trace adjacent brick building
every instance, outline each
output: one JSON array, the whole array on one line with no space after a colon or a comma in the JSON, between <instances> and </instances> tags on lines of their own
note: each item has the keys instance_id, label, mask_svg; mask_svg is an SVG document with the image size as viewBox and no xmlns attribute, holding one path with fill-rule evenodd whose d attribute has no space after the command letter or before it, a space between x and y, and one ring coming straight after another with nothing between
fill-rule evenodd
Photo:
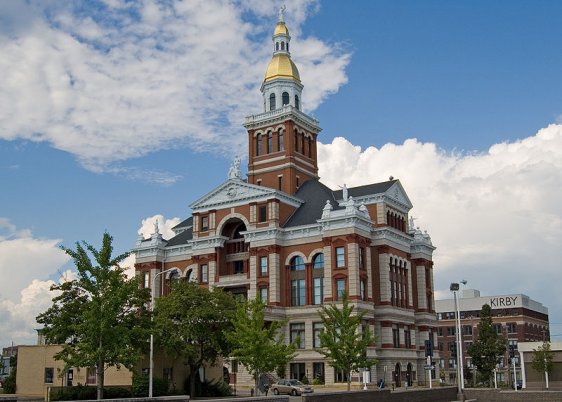
<instances>
[{"instance_id":1,"label":"adjacent brick building","mask_svg":"<svg viewBox=\"0 0 562 402\"><path fill-rule=\"evenodd\" d=\"M459 305L463 344L462 348L465 371L465 380L470 374L472 365L470 357L466 353L468 346L478 338L478 325L480 321L480 312L483 305L488 304L492 309L493 320L497 333L503 335L508 340L508 344L515 352L516 363L519 368L519 355L517 351L519 342L550 340L549 329L548 309L540 303L523 294L481 296L479 291L474 289L467 289L460 292ZM437 341L441 356L439 363L442 374L447 382L456 382L456 365L455 357L456 343L455 337L456 333L454 299L436 300L435 305L438 323ZM510 382L512 374L508 377L509 353L509 347L500 364L498 372L498 382Z\"/></svg>"}]
</instances>

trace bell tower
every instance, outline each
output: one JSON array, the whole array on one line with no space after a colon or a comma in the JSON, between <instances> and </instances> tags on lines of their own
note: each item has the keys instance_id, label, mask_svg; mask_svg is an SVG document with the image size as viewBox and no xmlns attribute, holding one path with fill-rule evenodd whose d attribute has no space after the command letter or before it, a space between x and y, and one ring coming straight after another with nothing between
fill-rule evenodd
<instances>
[{"instance_id":1,"label":"bell tower","mask_svg":"<svg viewBox=\"0 0 562 402\"><path fill-rule=\"evenodd\" d=\"M283 18L284 7L279 12L279 19L273 33L273 56L267 68L261 90L263 97L263 113L247 116L244 125L248 132L249 148L248 183L262 185L293 195L306 180L318 178L317 151L317 136L321 129L317 120L302 112L301 96L303 87L298 70L290 56L290 35Z\"/></svg>"}]
</instances>

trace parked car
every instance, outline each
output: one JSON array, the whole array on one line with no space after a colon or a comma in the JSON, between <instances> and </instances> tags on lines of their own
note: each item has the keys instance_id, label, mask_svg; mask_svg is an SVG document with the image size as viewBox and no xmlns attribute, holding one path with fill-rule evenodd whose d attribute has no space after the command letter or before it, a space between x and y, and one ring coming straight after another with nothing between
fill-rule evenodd
<instances>
[{"instance_id":1,"label":"parked car","mask_svg":"<svg viewBox=\"0 0 562 402\"><path fill-rule=\"evenodd\" d=\"M517 380L517 390L521 390L522 388L522 380ZM512 383L512 388L515 389L515 385L516 384Z\"/></svg>"},{"instance_id":2,"label":"parked car","mask_svg":"<svg viewBox=\"0 0 562 402\"><path fill-rule=\"evenodd\" d=\"M275 395L284 394L289 394L295 396L313 392L313 388L309 385L306 385L299 381L295 379L281 379L276 383L272 384L270 387Z\"/></svg>"}]
</instances>

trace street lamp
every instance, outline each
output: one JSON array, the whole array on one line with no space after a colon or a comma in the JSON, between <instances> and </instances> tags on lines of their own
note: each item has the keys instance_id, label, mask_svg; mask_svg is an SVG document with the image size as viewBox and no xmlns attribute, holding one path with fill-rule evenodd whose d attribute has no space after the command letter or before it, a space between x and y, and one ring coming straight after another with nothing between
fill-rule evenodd
<instances>
[{"instance_id":1,"label":"street lamp","mask_svg":"<svg viewBox=\"0 0 562 402\"><path fill-rule=\"evenodd\" d=\"M462 340L460 320L460 314L459 305L457 299L457 292L459 291L460 287L459 283L451 283L450 288L454 295L454 302L456 317L456 339L457 361L458 389L458 393L461 394L464 387L464 372L463 368L462 345ZM461 283L466 284L466 281L461 281Z\"/></svg>"},{"instance_id":2,"label":"street lamp","mask_svg":"<svg viewBox=\"0 0 562 402\"><path fill-rule=\"evenodd\" d=\"M153 330L151 327L150 340L149 368L149 398L153 398L153 375L154 363L153 359L154 349L153 345L154 341ZM157 273L152 277L151 284L151 309L150 307L151 315L151 321L153 320L153 316L155 296L155 287L156 277L165 273L173 270L177 270L177 268L171 268Z\"/></svg>"}]
</instances>

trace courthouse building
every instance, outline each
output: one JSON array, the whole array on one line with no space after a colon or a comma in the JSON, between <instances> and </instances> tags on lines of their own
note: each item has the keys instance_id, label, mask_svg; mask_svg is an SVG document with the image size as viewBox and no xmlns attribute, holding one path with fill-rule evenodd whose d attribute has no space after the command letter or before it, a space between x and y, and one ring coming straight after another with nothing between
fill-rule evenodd
<instances>
[{"instance_id":1,"label":"courthouse building","mask_svg":"<svg viewBox=\"0 0 562 402\"><path fill-rule=\"evenodd\" d=\"M520 380L520 357L518 347L518 342L550 341L548 309L540 303L523 294L481 296L479 291L474 289L462 290L458 299L461 325L463 358L464 364L469 370L465 370L465 379L471 373L472 363L470 357L466 352L469 345L478 339L478 327L480 320L480 312L484 304L488 304L492 310L492 318L496 332L507 339L508 347L499 365L498 376L498 381L502 382L511 383L512 375L509 371L509 356L510 348L515 358L518 375ZM438 323L437 338L438 348L441 352L441 358L439 362L442 374L447 382L456 382L456 332L454 298L442 300L436 300L435 305Z\"/></svg>"},{"instance_id":2,"label":"courthouse building","mask_svg":"<svg viewBox=\"0 0 562 402\"><path fill-rule=\"evenodd\" d=\"M136 255L136 271L146 288L155 280L156 297L168 291L167 283L173 276L197 282L204 287L219 287L241 299L261 298L267 305L267 319L272 320L288 320L285 330L287 340L300 339L298 354L286 369L286 377L316 379L329 383L344 382L343 376L331 367L316 349L320 347L318 334L323 330L318 313L320 305L339 302L345 291L358 310L365 313L364 326L373 331L377 339L368 351L368 355L379 358L379 364L370 370L373 381L385 377L388 384L425 383L425 345L436 333L432 255L434 247L428 234L413 226L409 213L412 204L399 180L391 178L387 181L349 188L330 189L318 179L317 141L321 130L318 121L302 110L303 85L297 68L290 56L290 33L281 15L273 33L273 54L262 85L263 112L247 116L244 123L248 138L248 154L247 177L243 177L238 157L233 163L223 183L191 203L191 214L174 228L175 236L164 240L157 226L150 238L139 238L133 251ZM155 373L171 372L157 362ZM237 382L250 381L241 370Z\"/></svg>"}]
</instances>

